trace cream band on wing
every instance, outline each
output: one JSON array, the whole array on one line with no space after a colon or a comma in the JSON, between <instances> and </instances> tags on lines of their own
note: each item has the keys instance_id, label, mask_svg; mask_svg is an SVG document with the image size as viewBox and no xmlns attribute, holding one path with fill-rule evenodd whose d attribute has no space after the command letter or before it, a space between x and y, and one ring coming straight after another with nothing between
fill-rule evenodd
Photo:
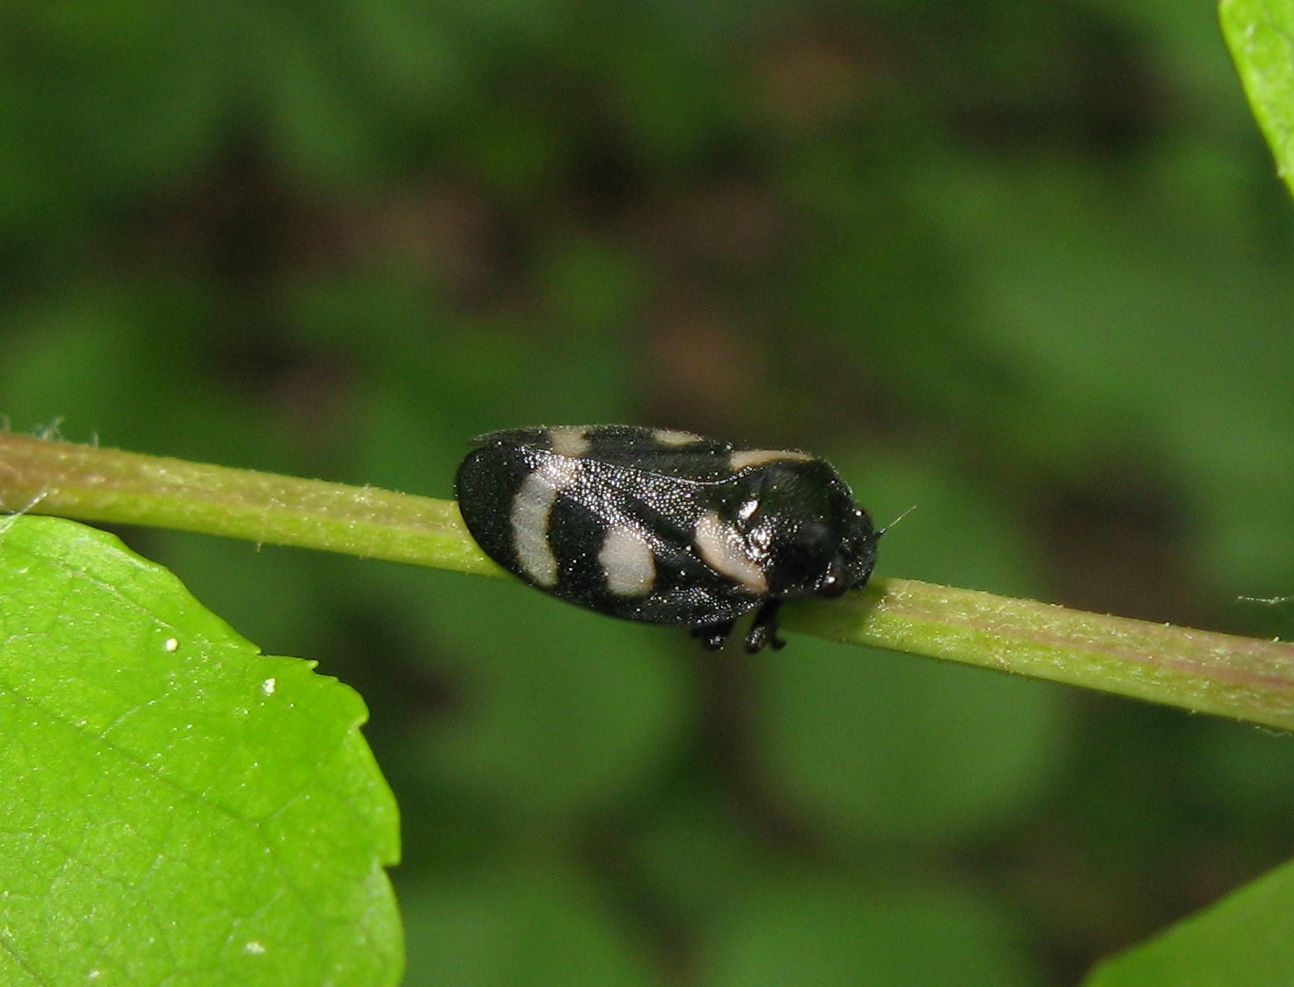
<instances>
[{"instance_id":1,"label":"cream band on wing","mask_svg":"<svg viewBox=\"0 0 1294 987\"><path fill-rule=\"evenodd\" d=\"M716 512L710 511L697 521L694 540L703 560L717 572L739 583L753 594L768 593L767 580L763 569L747 555L742 538L734 528L723 523Z\"/></svg>"},{"instance_id":2,"label":"cream band on wing","mask_svg":"<svg viewBox=\"0 0 1294 987\"><path fill-rule=\"evenodd\" d=\"M624 525L616 525L608 529L597 557L602 567L607 589L614 595L626 597L642 596L650 593L655 583L656 571L654 554L646 538L634 528Z\"/></svg>"},{"instance_id":3,"label":"cream band on wing","mask_svg":"<svg viewBox=\"0 0 1294 987\"><path fill-rule=\"evenodd\" d=\"M557 561L549 544L548 531L550 516L559 493L574 483L579 474L579 463L557 457L545 457L543 463L525 478L513 499L510 519L517 562L522 572L538 585L548 587L556 584L558 576Z\"/></svg>"}]
</instances>

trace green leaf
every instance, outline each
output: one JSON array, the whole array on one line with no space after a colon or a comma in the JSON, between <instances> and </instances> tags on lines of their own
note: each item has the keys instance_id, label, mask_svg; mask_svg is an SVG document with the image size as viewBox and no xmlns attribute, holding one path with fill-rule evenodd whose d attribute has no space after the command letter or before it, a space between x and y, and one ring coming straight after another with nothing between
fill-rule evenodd
<instances>
[{"instance_id":1,"label":"green leaf","mask_svg":"<svg viewBox=\"0 0 1294 987\"><path fill-rule=\"evenodd\" d=\"M1294 5L1287 0L1223 0L1220 9L1222 28L1253 112L1275 156L1279 173L1294 193Z\"/></svg>"},{"instance_id":2,"label":"green leaf","mask_svg":"<svg viewBox=\"0 0 1294 987\"><path fill-rule=\"evenodd\" d=\"M1215 905L1182 922L1157 937L1102 964L1085 982L1083 987L1260 987L1289 985L1294 964L1294 860L1251 883Z\"/></svg>"},{"instance_id":3,"label":"green leaf","mask_svg":"<svg viewBox=\"0 0 1294 987\"><path fill-rule=\"evenodd\" d=\"M106 533L54 518L15 517L0 528L0 983L394 984L402 971L402 941L394 900L383 866L399 856L395 803L357 728L367 716L359 696L299 659L265 656L198 604L169 572L129 552Z\"/></svg>"}]
</instances>

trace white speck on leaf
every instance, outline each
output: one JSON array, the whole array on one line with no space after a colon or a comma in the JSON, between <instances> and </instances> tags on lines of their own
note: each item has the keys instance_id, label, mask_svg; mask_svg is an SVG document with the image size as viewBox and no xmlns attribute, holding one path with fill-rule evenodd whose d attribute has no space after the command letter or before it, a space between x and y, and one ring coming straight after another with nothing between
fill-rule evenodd
<instances>
[{"instance_id":1,"label":"white speck on leaf","mask_svg":"<svg viewBox=\"0 0 1294 987\"><path fill-rule=\"evenodd\" d=\"M170 637L164 643L164 647L167 652L173 652L177 651L179 644L178 638Z\"/></svg>"},{"instance_id":2,"label":"white speck on leaf","mask_svg":"<svg viewBox=\"0 0 1294 987\"><path fill-rule=\"evenodd\" d=\"M275 694L277 682L275 677L271 677L264 680L262 684L262 689L265 695L268 696Z\"/></svg>"},{"instance_id":3,"label":"white speck on leaf","mask_svg":"<svg viewBox=\"0 0 1294 987\"><path fill-rule=\"evenodd\" d=\"M246 953L254 955L263 955L266 951L266 947L258 941L253 940L247 942L244 947Z\"/></svg>"}]
</instances>

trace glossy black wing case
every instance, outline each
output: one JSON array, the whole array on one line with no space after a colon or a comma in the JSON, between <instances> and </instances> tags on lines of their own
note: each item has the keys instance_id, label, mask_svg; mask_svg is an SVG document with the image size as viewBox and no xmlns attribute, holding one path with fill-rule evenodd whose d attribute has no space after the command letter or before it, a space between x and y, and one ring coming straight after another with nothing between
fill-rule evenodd
<instances>
[{"instance_id":1,"label":"glossy black wing case","mask_svg":"<svg viewBox=\"0 0 1294 987\"><path fill-rule=\"evenodd\" d=\"M589 428L518 429L481 436L458 470L456 486L460 509L472 536L492 559L530 584L568 602L626 619L689 626L729 621L765 602L767 594L757 582L722 575L698 556L694 543L699 517L728 517L744 494L733 481L730 444L685 433L623 426Z\"/></svg>"}]
</instances>

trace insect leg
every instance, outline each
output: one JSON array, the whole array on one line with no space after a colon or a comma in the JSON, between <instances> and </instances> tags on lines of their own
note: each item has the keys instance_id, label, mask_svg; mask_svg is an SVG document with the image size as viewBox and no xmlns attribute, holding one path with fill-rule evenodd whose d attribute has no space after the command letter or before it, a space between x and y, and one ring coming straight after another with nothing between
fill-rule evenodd
<instances>
[{"instance_id":1,"label":"insect leg","mask_svg":"<svg viewBox=\"0 0 1294 987\"><path fill-rule=\"evenodd\" d=\"M746 650L750 653L755 653L761 650L767 645L776 650L784 647L786 642L778 635L778 613L782 603L781 599L773 599L766 603L757 611L754 622L745 640Z\"/></svg>"}]
</instances>

